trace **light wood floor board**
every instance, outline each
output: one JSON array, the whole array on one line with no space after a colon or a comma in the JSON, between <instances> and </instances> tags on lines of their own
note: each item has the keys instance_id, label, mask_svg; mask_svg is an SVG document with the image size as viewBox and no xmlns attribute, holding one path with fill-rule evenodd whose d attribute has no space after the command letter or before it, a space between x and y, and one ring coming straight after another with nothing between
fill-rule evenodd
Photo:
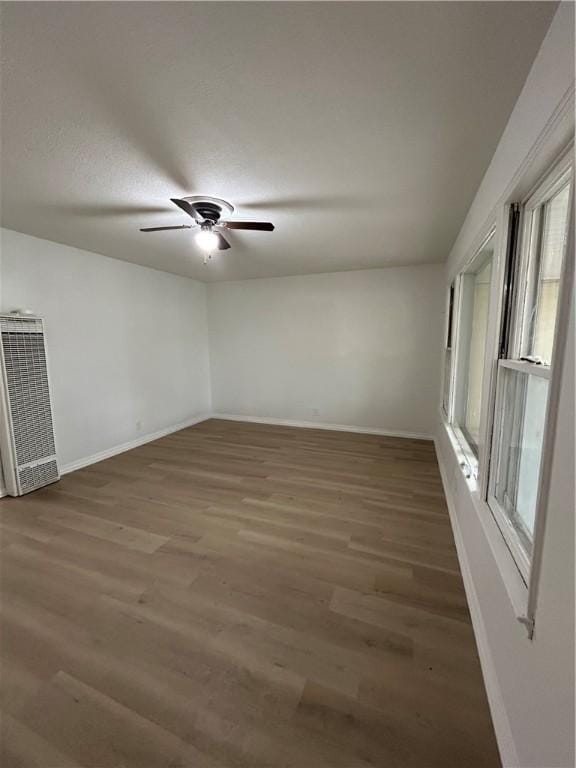
<instances>
[{"instance_id":1,"label":"light wood floor board","mask_svg":"<svg viewBox=\"0 0 576 768\"><path fill-rule=\"evenodd\" d=\"M433 445L424 441L211 420L65 476L60 482L22 498L0 501L1 563L1 763L4 768L477 768L493 768L499 761L476 649Z\"/></svg>"}]
</instances>

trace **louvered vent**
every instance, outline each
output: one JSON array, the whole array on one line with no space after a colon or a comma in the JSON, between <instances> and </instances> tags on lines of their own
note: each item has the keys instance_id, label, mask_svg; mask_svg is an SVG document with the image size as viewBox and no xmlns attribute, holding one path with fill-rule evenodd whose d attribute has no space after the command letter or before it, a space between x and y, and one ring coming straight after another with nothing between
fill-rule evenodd
<instances>
[{"instance_id":1,"label":"louvered vent","mask_svg":"<svg viewBox=\"0 0 576 768\"><path fill-rule=\"evenodd\" d=\"M54 438L43 324L40 318L21 316L5 315L0 317L3 387L2 462L8 492L12 495L21 495L58 480L59 476Z\"/></svg>"}]
</instances>

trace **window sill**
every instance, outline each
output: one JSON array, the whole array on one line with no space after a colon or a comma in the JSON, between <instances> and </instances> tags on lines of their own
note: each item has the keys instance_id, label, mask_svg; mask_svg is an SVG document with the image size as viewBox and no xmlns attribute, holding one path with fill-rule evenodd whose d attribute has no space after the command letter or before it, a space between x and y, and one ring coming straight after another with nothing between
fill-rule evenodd
<instances>
[{"instance_id":1,"label":"window sill","mask_svg":"<svg viewBox=\"0 0 576 768\"><path fill-rule=\"evenodd\" d=\"M517 566L498 525L486 501L482 498L476 477L467 477L461 466L462 462L467 460L466 454L462 451L462 446L455 431L442 414L441 423L454 453L454 457L461 469L461 478L465 482L475 513L479 520L492 555L495 561L509 600L511 609L515 619L520 622L526 616L528 596L528 588Z\"/></svg>"},{"instance_id":2,"label":"window sill","mask_svg":"<svg viewBox=\"0 0 576 768\"><path fill-rule=\"evenodd\" d=\"M465 437L461 430L457 427L455 427L448 421L446 413L440 408L440 418L454 453L461 472L471 493L478 490L478 460L469 447Z\"/></svg>"},{"instance_id":3,"label":"window sill","mask_svg":"<svg viewBox=\"0 0 576 768\"><path fill-rule=\"evenodd\" d=\"M478 460L471 448L464 432L458 427L446 422L445 424L453 448L458 460L459 465L465 478L468 482L470 488L476 489L478 476Z\"/></svg>"}]
</instances>

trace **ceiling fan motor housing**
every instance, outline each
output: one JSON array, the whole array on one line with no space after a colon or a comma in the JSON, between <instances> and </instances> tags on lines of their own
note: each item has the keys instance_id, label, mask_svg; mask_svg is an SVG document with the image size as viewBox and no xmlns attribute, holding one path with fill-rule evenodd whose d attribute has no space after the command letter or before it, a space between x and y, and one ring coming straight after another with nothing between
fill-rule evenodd
<instances>
[{"instance_id":1,"label":"ceiling fan motor housing","mask_svg":"<svg viewBox=\"0 0 576 768\"><path fill-rule=\"evenodd\" d=\"M228 215L233 214L234 208L229 202L218 198L199 196L190 196L183 199L187 201L198 215L197 221L207 221L216 224L223 214Z\"/></svg>"},{"instance_id":2,"label":"ceiling fan motor housing","mask_svg":"<svg viewBox=\"0 0 576 768\"><path fill-rule=\"evenodd\" d=\"M192 206L195 212L199 213L199 218L213 223L214 224L220 219L221 213L221 208L215 204L211 203L197 203Z\"/></svg>"}]
</instances>

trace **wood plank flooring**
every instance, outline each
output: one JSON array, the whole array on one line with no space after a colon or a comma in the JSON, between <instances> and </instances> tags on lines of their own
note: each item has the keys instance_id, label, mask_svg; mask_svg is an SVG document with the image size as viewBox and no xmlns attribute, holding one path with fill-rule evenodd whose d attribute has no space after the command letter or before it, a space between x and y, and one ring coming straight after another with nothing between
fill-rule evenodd
<instances>
[{"instance_id":1,"label":"wood plank flooring","mask_svg":"<svg viewBox=\"0 0 576 768\"><path fill-rule=\"evenodd\" d=\"M490 768L499 762L451 530L432 444L422 441L211 420L66 476L59 483L21 498L0 501L2 634L1 638L2 736L0 757L3 768L259 768Z\"/></svg>"}]
</instances>

